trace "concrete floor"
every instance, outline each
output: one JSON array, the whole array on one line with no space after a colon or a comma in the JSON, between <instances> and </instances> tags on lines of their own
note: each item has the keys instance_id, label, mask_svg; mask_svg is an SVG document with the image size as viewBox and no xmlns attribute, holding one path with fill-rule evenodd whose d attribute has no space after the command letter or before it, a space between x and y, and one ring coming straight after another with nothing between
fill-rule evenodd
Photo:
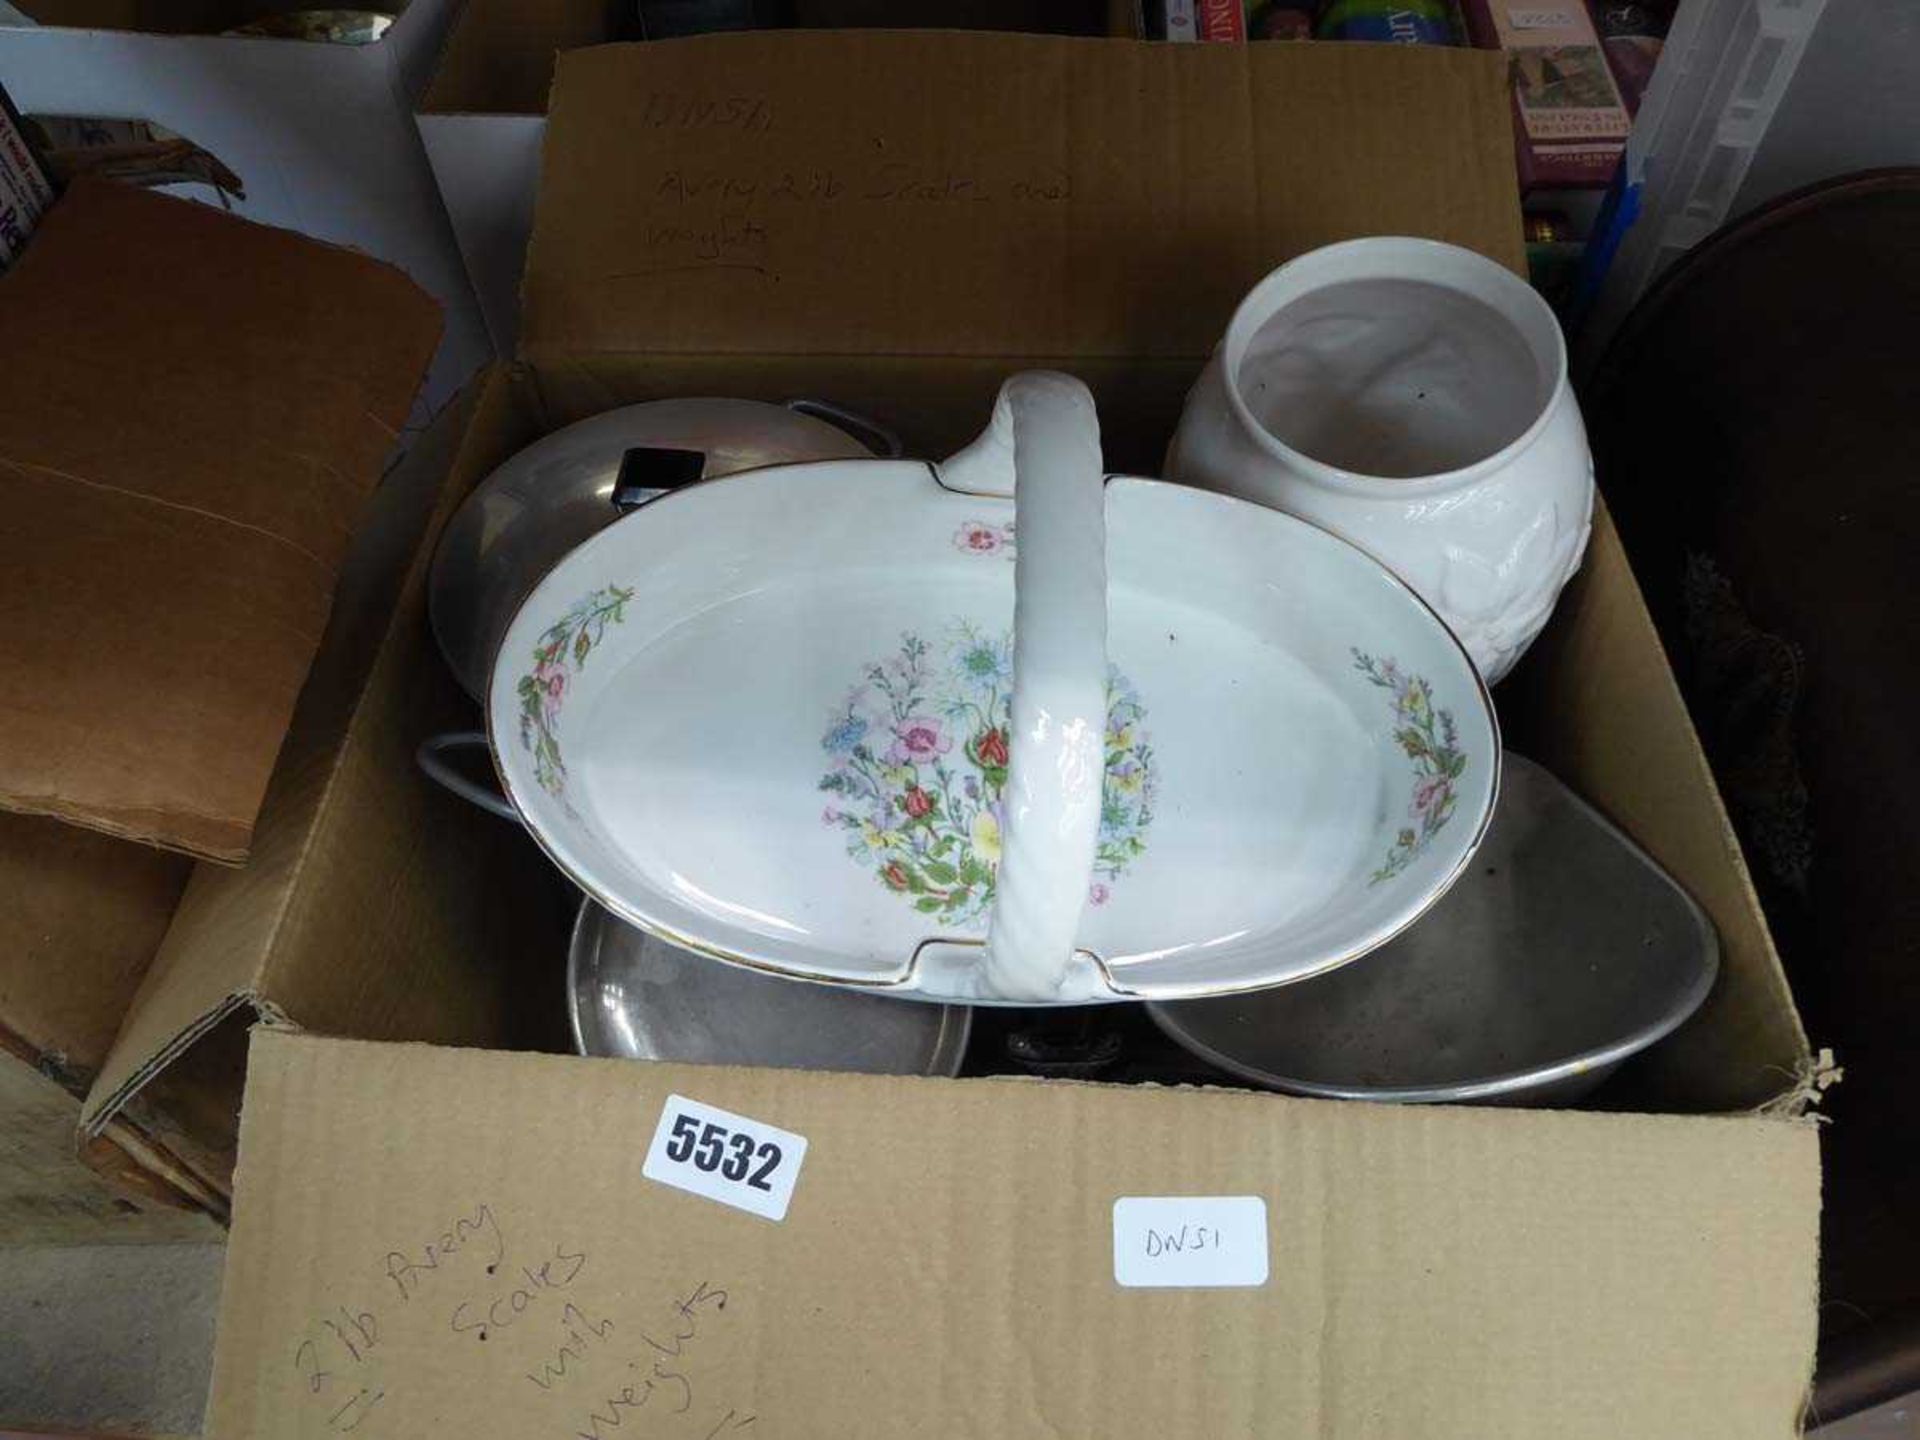
<instances>
[{"instance_id":1,"label":"concrete floor","mask_svg":"<svg viewBox=\"0 0 1920 1440\"><path fill-rule=\"evenodd\" d=\"M19 1440L41 1429L147 1436L190 1437L199 1434L208 1384L224 1247L218 1244L190 1244L58 1247L0 1247L0 1440ZM1920 1440L1920 1394L1870 1410L1809 1433L1819 1440Z\"/></svg>"},{"instance_id":2,"label":"concrete floor","mask_svg":"<svg viewBox=\"0 0 1920 1440\"><path fill-rule=\"evenodd\" d=\"M1920 1395L1910 1395L1868 1410L1808 1433L1819 1440L1916 1440L1920 1435Z\"/></svg>"},{"instance_id":3,"label":"concrete floor","mask_svg":"<svg viewBox=\"0 0 1920 1440\"><path fill-rule=\"evenodd\" d=\"M0 1438L9 1426L22 1431L40 1428L192 1437L200 1431L209 1376L224 1249L219 1243L64 1247L0 1247Z\"/></svg>"}]
</instances>

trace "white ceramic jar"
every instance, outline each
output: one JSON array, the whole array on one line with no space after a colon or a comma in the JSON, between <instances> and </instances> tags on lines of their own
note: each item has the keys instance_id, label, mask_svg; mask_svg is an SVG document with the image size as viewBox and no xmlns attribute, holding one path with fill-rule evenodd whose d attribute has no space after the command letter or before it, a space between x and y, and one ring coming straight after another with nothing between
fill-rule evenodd
<instances>
[{"instance_id":1,"label":"white ceramic jar","mask_svg":"<svg viewBox=\"0 0 1920 1440\"><path fill-rule=\"evenodd\" d=\"M1563 334L1546 302L1519 277L1474 252L1426 239L1382 237L1340 243L1305 254L1272 272L1247 295L1190 396L1165 465L1168 477L1288 511L1347 538L1399 573L1454 629L1490 684L1506 673L1536 636L1585 550L1592 509L1592 468L1581 417L1570 387Z\"/></svg>"}]
</instances>

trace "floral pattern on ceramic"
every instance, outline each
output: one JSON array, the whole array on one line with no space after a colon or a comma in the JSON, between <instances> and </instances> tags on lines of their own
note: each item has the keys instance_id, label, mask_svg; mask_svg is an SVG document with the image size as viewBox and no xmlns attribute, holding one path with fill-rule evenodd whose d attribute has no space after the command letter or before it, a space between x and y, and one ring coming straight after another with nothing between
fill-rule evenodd
<instances>
[{"instance_id":1,"label":"floral pattern on ceramic","mask_svg":"<svg viewBox=\"0 0 1920 1440\"><path fill-rule=\"evenodd\" d=\"M1012 561L1016 555L1015 526L1013 522L994 524L977 520L968 520L954 533L953 542L955 548L965 553L984 556L997 555Z\"/></svg>"},{"instance_id":2,"label":"floral pattern on ceramic","mask_svg":"<svg viewBox=\"0 0 1920 1440\"><path fill-rule=\"evenodd\" d=\"M609 625L621 623L634 590L610 584L593 591L576 602L542 634L533 654L534 668L520 678L516 689L520 702L520 734L522 743L532 757L537 783L552 796L564 800L567 773L555 730L573 675L579 671Z\"/></svg>"},{"instance_id":3,"label":"floral pattern on ceramic","mask_svg":"<svg viewBox=\"0 0 1920 1440\"><path fill-rule=\"evenodd\" d=\"M958 926L983 922L991 907L998 868L1010 750L1012 663L1010 636L988 636L961 621L938 648L915 633L904 634L897 654L868 666L822 738L832 765L818 784L830 797L821 821L845 833L847 853L921 913ZM1153 814L1156 780L1144 704L1128 680L1110 668L1101 817L1089 904L1106 904L1114 882L1144 852Z\"/></svg>"},{"instance_id":4,"label":"floral pattern on ceramic","mask_svg":"<svg viewBox=\"0 0 1920 1440\"><path fill-rule=\"evenodd\" d=\"M1457 803L1455 783L1466 770L1467 758L1460 746L1452 711L1435 709L1431 687L1425 678L1404 672L1392 658L1377 659L1357 649L1352 650L1356 669L1374 686L1389 691L1392 697L1395 742L1413 763L1414 783L1408 806L1409 825L1401 827L1382 864L1370 876L1370 885L1376 885L1402 872L1452 817Z\"/></svg>"}]
</instances>

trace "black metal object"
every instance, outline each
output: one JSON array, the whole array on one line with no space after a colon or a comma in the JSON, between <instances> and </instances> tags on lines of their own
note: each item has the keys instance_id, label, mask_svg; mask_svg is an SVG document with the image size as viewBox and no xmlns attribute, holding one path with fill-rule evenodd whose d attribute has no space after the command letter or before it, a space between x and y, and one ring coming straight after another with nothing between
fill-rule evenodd
<instances>
[{"instance_id":1,"label":"black metal object","mask_svg":"<svg viewBox=\"0 0 1920 1440\"><path fill-rule=\"evenodd\" d=\"M1920 441L1920 351L1912 341L1920 304L1920 168L1856 174L1786 196L1724 228L1681 259L1640 302L1610 346L1584 399L1598 474L1726 799L1810 1033L1836 1050L1847 1076L1825 1102L1820 1418L1826 1420L1920 1386L1920 937L1920 743L1920 670L1912 662L1920 599L1911 574L1920 545L1920 493L1913 482Z\"/></svg>"},{"instance_id":2,"label":"black metal object","mask_svg":"<svg viewBox=\"0 0 1920 1440\"><path fill-rule=\"evenodd\" d=\"M698 481L702 476L706 458L704 452L666 447L633 447L623 454L611 498L615 508L623 512L636 509L667 492Z\"/></svg>"},{"instance_id":3,"label":"black metal object","mask_svg":"<svg viewBox=\"0 0 1920 1440\"><path fill-rule=\"evenodd\" d=\"M1154 1026L1142 1004L1122 1004L1042 1010L984 1006L975 1009L969 1051L962 1073L971 1076L1013 1074L1097 1080L1114 1083L1193 1084L1246 1089L1252 1087L1185 1050Z\"/></svg>"}]
</instances>

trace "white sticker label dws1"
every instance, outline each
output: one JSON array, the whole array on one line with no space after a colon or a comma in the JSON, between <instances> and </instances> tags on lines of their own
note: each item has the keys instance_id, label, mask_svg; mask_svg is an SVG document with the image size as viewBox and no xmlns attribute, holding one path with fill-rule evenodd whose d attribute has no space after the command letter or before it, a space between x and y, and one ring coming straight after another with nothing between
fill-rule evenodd
<instances>
[{"instance_id":1,"label":"white sticker label dws1","mask_svg":"<svg viewBox=\"0 0 1920 1440\"><path fill-rule=\"evenodd\" d=\"M779 1222L785 1218L808 1142L798 1134L677 1095L668 1096L641 1172L648 1179Z\"/></svg>"},{"instance_id":2,"label":"white sticker label dws1","mask_svg":"<svg viewBox=\"0 0 1920 1440\"><path fill-rule=\"evenodd\" d=\"M1119 1286L1131 1288L1201 1288L1260 1287L1268 1281L1269 1262L1266 1202L1259 1196L1118 1197L1113 1204L1114 1277Z\"/></svg>"}]
</instances>

